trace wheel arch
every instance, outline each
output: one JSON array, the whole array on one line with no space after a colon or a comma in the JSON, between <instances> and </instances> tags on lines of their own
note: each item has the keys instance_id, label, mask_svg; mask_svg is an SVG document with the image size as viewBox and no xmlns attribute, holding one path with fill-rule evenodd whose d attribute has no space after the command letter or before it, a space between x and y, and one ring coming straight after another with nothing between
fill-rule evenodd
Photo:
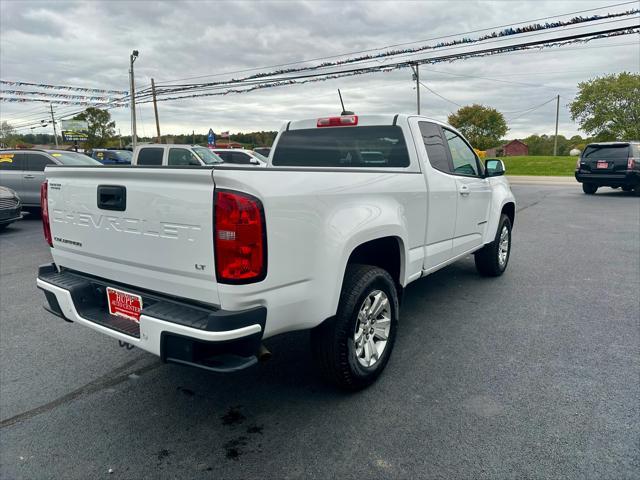
<instances>
[{"instance_id":1,"label":"wheel arch","mask_svg":"<svg viewBox=\"0 0 640 480\"><path fill-rule=\"evenodd\" d=\"M508 202L503 205L503 206L501 210L501 214L506 214L509 219L512 227L512 229L515 221L515 203L513 202Z\"/></svg>"}]
</instances>

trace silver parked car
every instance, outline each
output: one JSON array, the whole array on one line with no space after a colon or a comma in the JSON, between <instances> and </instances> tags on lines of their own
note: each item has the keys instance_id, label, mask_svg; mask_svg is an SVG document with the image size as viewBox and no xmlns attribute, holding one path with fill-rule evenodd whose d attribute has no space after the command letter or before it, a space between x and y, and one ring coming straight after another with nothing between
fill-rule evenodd
<instances>
[{"instance_id":1,"label":"silver parked car","mask_svg":"<svg viewBox=\"0 0 640 480\"><path fill-rule=\"evenodd\" d=\"M70 165L101 165L101 163L85 155L79 153L61 150L36 150L17 149L13 150L0 150L0 186L8 187L16 192L22 200L23 207L40 207L40 187L45 179L44 170L47 164Z\"/></svg>"},{"instance_id":2,"label":"silver parked car","mask_svg":"<svg viewBox=\"0 0 640 480\"><path fill-rule=\"evenodd\" d=\"M0 186L0 231L4 230L5 227L12 223L21 219L23 215L21 211L21 199L16 193L16 192L8 188Z\"/></svg>"}]
</instances>

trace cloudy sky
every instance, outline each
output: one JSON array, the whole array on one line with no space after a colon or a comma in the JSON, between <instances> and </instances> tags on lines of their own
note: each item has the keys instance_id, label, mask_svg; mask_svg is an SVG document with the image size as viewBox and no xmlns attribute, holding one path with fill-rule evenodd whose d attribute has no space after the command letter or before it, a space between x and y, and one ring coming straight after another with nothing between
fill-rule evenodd
<instances>
[{"instance_id":1,"label":"cloudy sky","mask_svg":"<svg viewBox=\"0 0 640 480\"><path fill-rule=\"evenodd\" d=\"M157 83L214 81L240 76L232 72L343 54L415 41L399 49L465 37L471 38L500 28L491 28L548 17L567 20L572 12L598 9L580 14L586 16L639 8L640 2L590 1L508 1L486 2L456 1L388 2L293 1L275 2L169 2L147 1L38 2L2 0L0 4L0 79L5 80L123 90L128 90L128 56L134 48L141 52L135 66L137 89L148 88L152 77ZM554 132L555 101L530 112L524 111L560 95L560 133L569 136L580 132L569 116L567 105L575 95L578 82L600 75L625 71L640 72L640 42L638 34L549 49L513 53L420 67L422 82L444 99L422 88L422 113L442 121L460 105L478 103L491 106L504 113L510 127L509 138ZM191 132L276 130L286 120L339 113L336 89L340 87L348 109L361 113L414 113L416 108L416 92L410 69L269 89L240 94L158 103L162 134ZM0 119L19 125L46 118L47 104L25 103L0 103ZM529 37L527 41L639 23L636 18ZM138 135L151 136L155 131L152 104L139 105ZM123 135L130 132L129 109L121 108L110 110ZM53 106L58 116L74 111L79 107ZM435 56L436 50L412 58ZM50 127L20 132L50 131ZM467 33L486 28L487 32Z\"/></svg>"}]
</instances>

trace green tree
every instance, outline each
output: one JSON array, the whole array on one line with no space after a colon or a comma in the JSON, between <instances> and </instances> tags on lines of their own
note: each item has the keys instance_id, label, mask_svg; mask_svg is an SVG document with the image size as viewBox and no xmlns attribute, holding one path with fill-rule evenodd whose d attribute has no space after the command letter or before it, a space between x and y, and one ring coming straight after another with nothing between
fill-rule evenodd
<instances>
[{"instance_id":1,"label":"green tree","mask_svg":"<svg viewBox=\"0 0 640 480\"><path fill-rule=\"evenodd\" d=\"M460 130L475 148L482 150L497 146L500 140L508 131L507 125L503 115L495 109L477 104L461 107L456 113L449 116L448 121L450 124Z\"/></svg>"},{"instance_id":2,"label":"green tree","mask_svg":"<svg viewBox=\"0 0 640 480\"><path fill-rule=\"evenodd\" d=\"M7 121L3 121L0 125L0 142L6 145L10 144L14 138L15 134L15 130L13 126L11 126Z\"/></svg>"},{"instance_id":3,"label":"green tree","mask_svg":"<svg viewBox=\"0 0 640 480\"><path fill-rule=\"evenodd\" d=\"M88 127L88 140L84 143L83 147L87 149L106 146L111 138L115 136L115 122L111 120L111 115L107 110L103 110L93 107L89 107L83 112L72 119L77 120L83 120L87 121Z\"/></svg>"},{"instance_id":4,"label":"green tree","mask_svg":"<svg viewBox=\"0 0 640 480\"><path fill-rule=\"evenodd\" d=\"M640 138L640 74L635 74L624 72L593 79L578 84L578 93L573 102L569 105L572 119L578 122L581 129L591 135L595 135L598 140L628 140Z\"/></svg>"}]
</instances>

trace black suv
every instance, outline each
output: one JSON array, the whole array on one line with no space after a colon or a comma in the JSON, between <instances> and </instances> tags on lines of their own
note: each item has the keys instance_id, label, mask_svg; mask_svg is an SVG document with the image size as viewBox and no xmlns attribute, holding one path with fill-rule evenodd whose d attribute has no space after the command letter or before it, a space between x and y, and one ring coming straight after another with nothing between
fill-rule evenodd
<instances>
[{"instance_id":1,"label":"black suv","mask_svg":"<svg viewBox=\"0 0 640 480\"><path fill-rule=\"evenodd\" d=\"M614 188L620 187L625 191L634 191L636 195L640 195L640 142L636 141L629 142L605 142L588 144L577 162L575 174L577 181L582 183L583 191L587 194L594 194L599 187L606 186Z\"/></svg>"}]
</instances>

